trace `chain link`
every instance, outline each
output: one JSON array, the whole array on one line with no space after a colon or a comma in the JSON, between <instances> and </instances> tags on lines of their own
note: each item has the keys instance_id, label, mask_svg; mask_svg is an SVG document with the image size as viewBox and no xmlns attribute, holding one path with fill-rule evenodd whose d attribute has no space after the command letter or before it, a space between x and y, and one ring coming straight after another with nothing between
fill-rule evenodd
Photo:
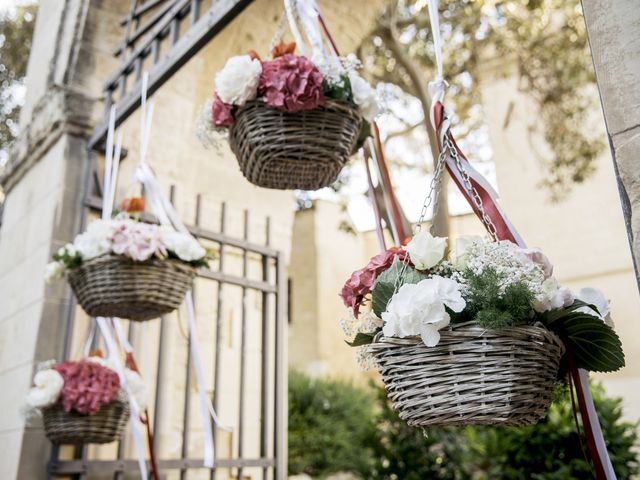
<instances>
[{"instance_id":1,"label":"chain link","mask_svg":"<svg viewBox=\"0 0 640 480\"><path fill-rule=\"evenodd\" d=\"M462 179L463 185L473 202L480 215L482 221L493 240L497 240L497 230L493 222L484 209L482 200L477 190L472 183L468 173L465 168L456 148L448 133L444 138L444 150L447 150L455 162L457 170L460 172Z\"/></svg>"}]
</instances>

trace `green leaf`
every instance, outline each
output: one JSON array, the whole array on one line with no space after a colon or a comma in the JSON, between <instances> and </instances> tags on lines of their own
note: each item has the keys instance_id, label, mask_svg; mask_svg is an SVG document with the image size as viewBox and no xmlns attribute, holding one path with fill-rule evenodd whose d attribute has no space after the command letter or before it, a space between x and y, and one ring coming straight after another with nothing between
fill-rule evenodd
<instances>
[{"instance_id":1,"label":"green leaf","mask_svg":"<svg viewBox=\"0 0 640 480\"><path fill-rule=\"evenodd\" d=\"M399 287L405 284L414 284L429 277L428 276L415 270L415 269L409 266L404 266L401 260L396 257L393 262L390 268L379 275L375 282L372 294L372 307L375 314L379 317L386 309L388 304L396 290L396 282ZM402 278L398 281L401 274Z\"/></svg>"},{"instance_id":2,"label":"green leaf","mask_svg":"<svg viewBox=\"0 0 640 480\"><path fill-rule=\"evenodd\" d=\"M591 315L579 312L570 312L546 324L548 328L562 338L574 357L578 367L595 372L609 372L618 370L625 365L625 360L620 339L614 330L605 324L601 319Z\"/></svg>"},{"instance_id":3,"label":"green leaf","mask_svg":"<svg viewBox=\"0 0 640 480\"><path fill-rule=\"evenodd\" d=\"M360 332L357 333L352 342L345 341L349 346L353 347L357 347L365 345L372 343L374 338L374 334L369 334Z\"/></svg>"}]
</instances>

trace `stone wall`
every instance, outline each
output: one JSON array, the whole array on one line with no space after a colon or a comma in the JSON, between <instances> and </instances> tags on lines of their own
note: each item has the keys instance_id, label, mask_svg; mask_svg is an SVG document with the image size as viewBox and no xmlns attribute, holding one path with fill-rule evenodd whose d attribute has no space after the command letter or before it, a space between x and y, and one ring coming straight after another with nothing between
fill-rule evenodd
<instances>
[{"instance_id":1,"label":"stone wall","mask_svg":"<svg viewBox=\"0 0 640 480\"><path fill-rule=\"evenodd\" d=\"M82 203L87 166L86 140L103 113L102 90L106 79L120 63L111 53L123 38L119 22L130 6L130 0L42 0L27 75L27 99L20 118L22 132L9 156L9 161L0 178L7 191L3 222L0 231L0 388L7 392L0 400L3 415L0 426L0 478L45 479L49 448L38 420L26 427L20 411L36 362L61 355L64 328L67 318L72 315L69 290L63 282L45 286L42 275L52 253L78 233L84 209ZM250 210L250 241L263 242L266 216L271 217L271 245L290 256L294 199L292 193L256 188L243 178L226 144L219 151L204 149L194 135L201 106L213 91L213 76L229 56L255 49L264 54L282 10L281 0L256 0L156 93L154 124L147 161L156 173L163 188L176 185L176 207L188 224L194 219L196 195L201 194L201 226L218 232L221 202L227 203L227 232L234 237L242 236L242 211ZM186 349L176 316L171 316L170 342L162 346L172 365L165 379L167 401L159 443L162 455L179 456L179 432L185 385L182 378L186 361ZM348 2L325 0L322 7L339 45L348 53L360 42L382 1L355 0ZM122 164L117 199L139 191L131 176L137 159L139 115L135 113L123 124L124 146L129 154ZM205 281L198 281L198 313L201 320L201 348L205 364L212 365L211 341L216 298ZM231 365L238 358L239 312L241 299L236 289L225 291L224 331L226 348L223 355ZM224 372L230 394L222 393L222 418L237 419L237 402L231 394L237 387L237 367ZM71 357L78 357L89 325L87 316L77 311L71 344ZM198 430L199 417L196 396L192 394L191 422L194 428L188 453L194 458L202 455L202 437ZM137 342L142 368L153 368L158 352ZM237 447L237 438L223 433L218 438L221 457ZM145 328L135 327L138 337L158 338L158 326L156 321ZM100 458L112 457L114 446L89 449L89 455ZM252 400L245 406L250 424L257 426L257 405ZM250 295L249 321L259 308L259 298ZM247 377L253 388L259 388L255 368ZM230 268L237 268L241 260L238 254L230 254ZM258 427L244 431L251 442L256 438ZM258 346L249 345L249 359L257 358ZM124 448L128 457L133 453L130 439ZM257 455L247 446L246 454Z\"/></svg>"}]
</instances>

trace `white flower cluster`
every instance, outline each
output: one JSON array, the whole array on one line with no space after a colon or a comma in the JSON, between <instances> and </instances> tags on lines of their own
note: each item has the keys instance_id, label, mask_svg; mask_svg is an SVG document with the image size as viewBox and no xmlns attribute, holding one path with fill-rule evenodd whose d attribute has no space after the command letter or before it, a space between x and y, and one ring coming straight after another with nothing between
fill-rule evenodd
<instances>
[{"instance_id":1,"label":"white flower cluster","mask_svg":"<svg viewBox=\"0 0 640 480\"><path fill-rule=\"evenodd\" d=\"M398 337L402 338L419 335L427 346L436 346L440 339L439 330L449 325L450 317L446 310L445 306L456 312L460 312L465 308L466 303L462 296L459 283L451 279L437 276L433 276L416 284L403 284L393 296L382 316L384 321L383 332L385 336Z\"/></svg>"},{"instance_id":2,"label":"white flower cluster","mask_svg":"<svg viewBox=\"0 0 640 480\"><path fill-rule=\"evenodd\" d=\"M379 111L379 105L377 93L370 83L360 76L357 71L362 65L360 61L355 54L350 54L346 57L338 58L317 52L312 56L311 60L321 73L329 85L340 87L344 87L344 78L348 77L351 88L354 102L358 107L361 114L367 121L372 122L375 118Z\"/></svg>"},{"instance_id":3,"label":"white flower cluster","mask_svg":"<svg viewBox=\"0 0 640 480\"><path fill-rule=\"evenodd\" d=\"M215 81L215 87L216 93L225 104L243 106L246 102L256 98L260 76L262 72L262 65L259 59L253 59L248 55L242 55L229 58L222 69L216 74Z\"/></svg>"},{"instance_id":4,"label":"white flower cluster","mask_svg":"<svg viewBox=\"0 0 640 480\"><path fill-rule=\"evenodd\" d=\"M460 239L455 248L454 263L458 269L469 269L476 274L482 274L486 268L493 268L500 277L500 286L502 293L509 286L523 281L535 294L540 293L542 284L546 278L541 266L530 259L513 243L506 241L492 242L483 240L478 237ZM458 273L457 278L463 276Z\"/></svg>"},{"instance_id":5,"label":"white flower cluster","mask_svg":"<svg viewBox=\"0 0 640 480\"><path fill-rule=\"evenodd\" d=\"M125 256L137 261L143 261L153 257L166 258L170 251L181 260L187 262L197 261L205 257L206 251L192 235L175 231L169 227L140 222L124 216L119 216L113 219L105 220L96 220L90 224L85 232L77 236L72 244L68 244L59 250L55 261L47 265L45 276L47 280L61 277L65 272L68 265L75 259L79 261L88 260L109 253Z\"/></svg>"},{"instance_id":6,"label":"white flower cluster","mask_svg":"<svg viewBox=\"0 0 640 480\"><path fill-rule=\"evenodd\" d=\"M352 336L358 333L374 333L378 328L382 327L383 323L382 319L378 318L373 311L361 311L356 319L351 310L349 310L350 316L344 319L341 319L339 323L346 336Z\"/></svg>"},{"instance_id":7,"label":"white flower cluster","mask_svg":"<svg viewBox=\"0 0 640 480\"><path fill-rule=\"evenodd\" d=\"M489 268L495 270L500 279L499 287L502 293L511 285L524 282L535 296L531 308L539 313L570 306L578 299L596 307L598 313L587 307L581 307L579 311L599 317L608 324L612 325L609 313L609 303L600 290L590 288L581 290L577 295L558 283L552 275L553 267L545 255L539 249L523 249L508 241L491 242L478 237L461 237L456 241L450 262L445 261L446 238L435 237L426 232L418 232L405 248L416 270L429 271L430 277L415 284L408 283L403 285L395 292L382 315L384 335L401 338L419 335L426 346L436 346L440 339L439 330L449 325L450 319L447 308L456 313L463 311L466 306L465 295L466 286L465 269L479 275ZM346 329L352 334L354 329Z\"/></svg>"},{"instance_id":8,"label":"white flower cluster","mask_svg":"<svg viewBox=\"0 0 640 480\"><path fill-rule=\"evenodd\" d=\"M55 404L58 400L64 384L64 380L61 374L57 371L51 368L55 363L55 361L50 361L41 365L34 377L32 387L29 391L26 398L26 403L29 410L37 409L41 409ZM146 407L147 403L147 394L145 384L140 374L128 368L124 368L124 374L126 382L137 404L142 411ZM114 362L106 360L100 357L91 356L87 359L98 363L117 372Z\"/></svg>"}]
</instances>

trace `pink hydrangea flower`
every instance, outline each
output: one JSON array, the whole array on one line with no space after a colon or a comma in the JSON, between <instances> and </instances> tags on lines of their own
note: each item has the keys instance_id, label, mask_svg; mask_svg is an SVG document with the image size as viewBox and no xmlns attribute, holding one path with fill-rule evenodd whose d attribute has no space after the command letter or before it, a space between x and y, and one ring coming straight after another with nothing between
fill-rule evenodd
<instances>
[{"instance_id":1,"label":"pink hydrangea flower","mask_svg":"<svg viewBox=\"0 0 640 480\"><path fill-rule=\"evenodd\" d=\"M99 412L102 405L110 403L116 400L120 387L119 377L116 372L95 362L89 361L67 361L51 367L63 376L64 382L59 399L65 412L75 411L81 414L93 415Z\"/></svg>"},{"instance_id":2,"label":"pink hydrangea flower","mask_svg":"<svg viewBox=\"0 0 640 480\"><path fill-rule=\"evenodd\" d=\"M371 292L375 281L378 276L390 267L396 257L403 261L408 254L404 249L391 248L371 258L368 264L363 268L354 272L344 285L340 294L345 305L353 310L354 315L357 317L359 312L359 308L363 301L365 296Z\"/></svg>"},{"instance_id":3,"label":"pink hydrangea flower","mask_svg":"<svg viewBox=\"0 0 640 480\"><path fill-rule=\"evenodd\" d=\"M233 105L227 104L224 103L216 93L212 106L212 119L214 126L220 128L227 127L234 123L234 118L232 114Z\"/></svg>"},{"instance_id":4,"label":"pink hydrangea flower","mask_svg":"<svg viewBox=\"0 0 640 480\"><path fill-rule=\"evenodd\" d=\"M314 64L305 57L291 54L286 54L271 61L262 62L262 71L258 91L267 105L288 112L294 112L316 108L324 103L325 99L323 92L323 75Z\"/></svg>"}]
</instances>

